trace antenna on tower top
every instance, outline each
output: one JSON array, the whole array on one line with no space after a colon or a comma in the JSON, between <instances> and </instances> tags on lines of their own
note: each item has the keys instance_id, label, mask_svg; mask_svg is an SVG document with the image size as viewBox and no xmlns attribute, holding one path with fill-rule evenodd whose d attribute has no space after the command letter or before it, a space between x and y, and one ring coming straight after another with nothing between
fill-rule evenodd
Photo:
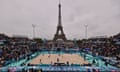
<instances>
[{"instance_id":1,"label":"antenna on tower top","mask_svg":"<svg viewBox=\"0 0 120 72\"><path fill-rule=\"evenodd\" d=\"M61 0L59 0L59 4L61 4Z\"/></svg>"}]
</instances>

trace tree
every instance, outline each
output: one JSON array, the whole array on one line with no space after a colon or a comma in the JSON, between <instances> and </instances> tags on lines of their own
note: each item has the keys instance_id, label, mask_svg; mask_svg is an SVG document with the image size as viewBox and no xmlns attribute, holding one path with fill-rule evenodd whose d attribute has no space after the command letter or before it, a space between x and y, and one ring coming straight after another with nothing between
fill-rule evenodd
<instances>
[{"instance_id":1,"label":"tree","mask_svg":"<svg viewBox=\"0 0 120 72\"><path fill-rule=\"evenodd\" d=\"M34 38L33 40L38 43L43 43L43 40L40 38Z\"/></svg>"}]
</instances>

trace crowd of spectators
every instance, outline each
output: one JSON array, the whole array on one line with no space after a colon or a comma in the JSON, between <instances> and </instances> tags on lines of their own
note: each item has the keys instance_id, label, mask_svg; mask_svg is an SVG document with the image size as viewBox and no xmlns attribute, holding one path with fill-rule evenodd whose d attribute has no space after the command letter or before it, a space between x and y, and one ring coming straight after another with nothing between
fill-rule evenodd
<instances>
[{"instance_id":1,"label":"crowd of spectators","mask_svg":"<svg viewBox=\"0 0 120 72\"><path fill-rule=\"evenodd\" d=\"M17 61L21 59L21 58L25 58L26 56L27 55L31 53L33 49L32 43L34 43L33 40L26 38L28 37L19 36L9 37L3 34L0 34L0 68L2 66L6 66L7 65L13 61Z\"/></svg>"},{"instance_id":2,"label":"crowd of spectators","mask_svg":"<svg viewBox=\"0 0 120 72\"><path fill-rule=\"evenodd\" d=\"M91 52L102 56L109 57L113 57L120 56L120 34L117 35L112 37L107 37L109 38L105 37L101 37L91 38L86 40L86 39L79 41L78 42L79 47L82 48L90 48L91 51L93 51Z\"/></svg>"},{"instance_id":3,"label":"crowd of spectators","mask_svg":"<svg viewBox=\"0 0 120 72\"><path fill-rule=\"evenodd\" d=\"M84 48L82 49L86 48L90 48L90 52L95 55L101 56L111 59L113 59L119 62L120 64L120 33L114 36L108 37L97 37L81 40L78 41L79 48Z\"/></svg>"}]
</instances>

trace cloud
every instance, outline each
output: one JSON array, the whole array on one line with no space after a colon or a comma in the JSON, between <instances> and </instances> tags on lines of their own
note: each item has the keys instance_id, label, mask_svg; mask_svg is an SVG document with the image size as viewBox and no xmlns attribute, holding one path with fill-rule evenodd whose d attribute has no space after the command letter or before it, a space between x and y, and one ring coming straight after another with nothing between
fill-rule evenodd
<instances>
[{"instance_id":1,"label":"cloud","mask_svg":"<svg viewBox=\"0 0 120 72\"><path fill-rule=\"evenodd\" d=\"M105 35L109 35L107 36L113 35L119 32L120 32L120 4L119 6L120 0L62 0L62 22L63 28L68 39L76 38L80 39L85 37L85 29L84 24L88 24L88 37L93 37L97 35L101 35L99 36ZM32 24L36 24L36 36L39 37L50 39L52 39L53 38L56 31L58 20L58 1L56 0L0 0L0 31L7 34L8 35L18 34L22 35L26 35L30 37L32 37Z\"/></svg>"}]
</instances>

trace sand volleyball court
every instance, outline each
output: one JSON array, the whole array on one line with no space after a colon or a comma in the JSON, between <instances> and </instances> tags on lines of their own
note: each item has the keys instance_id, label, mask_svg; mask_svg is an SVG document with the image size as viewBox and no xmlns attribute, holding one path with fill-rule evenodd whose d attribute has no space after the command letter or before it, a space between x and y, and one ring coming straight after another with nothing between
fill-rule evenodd
<instances>
[{"instance_id":1,"label":"sand volleyball court","mask_svg":"<svg viewBox=\"0 0 120 72\"><path fill-rule=\"evenodd\" d=\"M57 62L61 63L65 63L65 65L68 61L69 63L70 64L88 64L88 62L83 59L80 55L76 54L59 54L61 55L57 54L42 54L44 55L40 55L33 59L30 63L31 64L53 64Z\"/></svg>"}]
</instances>

